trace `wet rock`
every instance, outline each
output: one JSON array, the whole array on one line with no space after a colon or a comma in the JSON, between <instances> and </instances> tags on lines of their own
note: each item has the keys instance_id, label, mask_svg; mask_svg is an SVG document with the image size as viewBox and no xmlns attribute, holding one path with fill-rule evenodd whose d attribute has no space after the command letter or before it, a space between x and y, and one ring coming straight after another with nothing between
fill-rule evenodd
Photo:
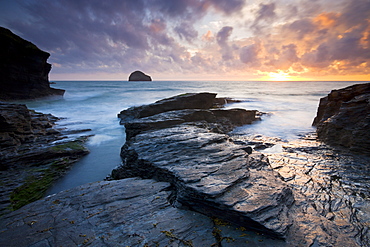
<instances>
[{"instance_id":1,"label":"wet rock","mask_svg":"<svg viewBox=\"0 0 370 247\"><path fill-rule=\"evenodd\" d=\"M0 103L0 170L6 170L14 166L18 167L24 165L31 166L49 162L49 159L55 158L55 155L61 154L60 149L56 148L51 150L51 147L61 144L63 138L66 138L61 134L64 130L59 130L55 128L55 125L58 120L58 118L50 114L43 114L30 110L23 104ZM66 156L71 156L73 149L66 150ZM86 151L79 150L77 151L86 154ZM76 152L76 156L81 155Z\"/></svg>"},{"instance_id":2,"label":"wet rock","mask_svg":"<svg viewBox=\"0 0 370 247\"><path fill-rule=\"evenodd\" d=\"M295 203L290 209L290 213L293 217L293 222L287 235L287 242L294 246L370 246L370 232L365 222L369 219L370 191L369 183L370 175L370 159L366 156L345 152L341 152L327 145L323 144L308 136L309 137L292 142L275 141L275 145L282 145L282 150L272 153L265 153L269 161L270 166L279 174L281 180L290 185L295 198ZM254 143L254 139L247 137L239 137L244 143ZM271 139L265 141L272 144Z\"/></svg>"},{"instance_id":3,"label":"wet rock","mask_svg":"<svg viewBox=\"0 0 370 247\"><path fill-rule=\"evenodd\" d=\"M363 83L337 90L333 90L329 95L321 99L318 110L317 115L314 120L313 125L317 127L317 134L319 139L331 145L347 147L352 151L365 154L370 155L370 83Z\"/></svg>"},{"instance_id":4,"label":"wet rock","mask_svg":"<svg viewBox=\"0 0 370 247\"><path fill-rule=\"evenodd\" d=\"M51 65L47 61L50 54L41 50L33 44L19 37L6 28L0 27L0 58L0 100L9 100L32 99L50 96L63 96L65 90L51 88L48 78L48 75L51 69Z\"/></svg>"},{"instance_id":5,"label":"wet rock","mask_svg":"<svg viewBox=\"0 0 370 247\"><path fill-rule=\"evenodd\" d=\"M5 103L0 103L0 176L3 188L0 192L0 215L23 206L42 197L47 188L58 178L64 174L73 163L85 155L89 152L84 145L85 138L69 140L64 140L63 130L55 129L55 123L59 119L51 115L39 113L28 109L25 105Z\"/></svg>"},{"instance_id":6,"label":"wet rock","mask_svg":"<svg viewBox=\"0 0 370 247\"><path fill-rule=\"evenodd\" d=\"M210 132L206 129L184 124L179 126L151 131L139 134L129 140L122 149L123 165L112 172L112 177L119 178L138 176L145 178L154 178L159 181L166 181L174 185L176 191L172 201L175 205L185 207L210 216L215 216L241 226L251 229L256 229L276 237L284 238L287 230L291 223L287 213L294 200L290 189L281 182L272 171L264 157L258 154L250 155L243 150L244 146L237 145L230 141L227 135Z\"/></svg>"},{"instance_id":7,"label":"wet rock","mask_svg":"<svg viewBox=\"0 0 370 247\"><path fill-rule=\"evenodd\" d=\"M152 81L151 77L147 75L140 71L134 71L136 72L132 72L129 77L129 81Z\"/></svg>"},{"instance_id":8,"label":"wet rock","mask_svg":"<svg viewBox=\"0 0 370 247\"><path fill-rule=\"evenodd\" d=\"M196 212L173 207L168 200L173 192L171 184L164 182L135 178L123 179L124 180L99 182L88 184L66 191L48 197L28 205L19 210L7 215L0 221L0 245L5 247L16 246L82 246L86 245L97 246L222 246L229 246L236 247L245 244L257 244L265 246L287 246L283 241L268 238L255 232L248 231L244 228L237 228L216 218L210 218Z\"/></svg>"},{"instance_id":9,"label":"wet rock","mask_svg":"<svg viewBox=\"0 0 370 247\"><path fill-rule=\"evenodd\" d=\"M222 97L218 98L215 98L214 101L213 106L211 107L216 108L221 108L225 106L226 104L237 103L243 102L243 101L235 99L228 97Z\"/></svg>"},{"instance_id":10,"label":"wet rock","mask_svg":"<svg viewBox=\"0 0 370 247\"><path fill-rule=\"evenodd\" d=\"M256 115L256 110L234 109L227 110L219 109L187 109L185 110L179 110L160 113L153 116L136 119L125 123L126 135L127 140L136 135L142 132L149 130L166 128L183 123L197 123L198 125L204 122L203 126L210 129L214 132L223 133L231 131L236 126L240 126L244 124L250 124L259 119Z\"/></svg>"},{"instance_id":11,"label":"wet rock","mask_svg":"<svg viewBox=\"0 0 370 247\"><path fill-rule=\"evenodd\" d=\"M112 178L117 179L132 177L153 178L159 181L170 182L174 187L174 194L171 200L174 205L196 211L212 217L217 217L250 229L255 229L275 237L284 238L291 222L288 216L288 211L294 200L290 188L286 187L271 169L264 157L258 154L252 155L246 145L240 145L230 140L229 136L224 133L239 125L249 124L256 120L256 111L247 111L243 109L218 110L198 109L211 107L216 94L202 93L177 96L157 102L153 104L134 108L121 112L120 116L126 127L127 141L123 147L121 153L123 164L112 172ZM142 114L150 105L150 113ZM187 109L191 107L196 109Z\"/></svg>"},{"instance_id":12,"label":"wet rock","mask_svg":"<svg viewBox=\"0 0 370 247\"><path fill-rule=\"evenodd\" d=\"M209 109L213 104L216 94L212 93L189 93L180 95L160 100L148 105L144 105L136 107L132 107L122 111L117 115L121 120L121 124L140 118L152 116L161 113L175 110L194 109Z\"/></svg>"}]
</instances>

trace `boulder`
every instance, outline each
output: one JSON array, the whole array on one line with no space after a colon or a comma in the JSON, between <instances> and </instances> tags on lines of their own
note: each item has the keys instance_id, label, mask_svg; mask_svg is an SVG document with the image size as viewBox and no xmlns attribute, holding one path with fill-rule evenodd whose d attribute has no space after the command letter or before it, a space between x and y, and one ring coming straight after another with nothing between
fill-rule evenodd
<instances>
[{"instance_id":1,"label":"boulder","mask_svg":"<svg viewBox=\"0 0 370 247\"><path fill-rule=\"evenodd\" d=\"M147 75L140 71L135 71L131 73L129 77L129 81L152 81L151 77Z\"/></svg>"},{"instance_id":2,"label":"boulder","mask_svg":"<svg viewBox=\"0 0 370 247\"><path fill-rule=\"evenodd\" d=\"M10 30L0 27L0 55L1 59L0 64L0 100L15 100L32 99L50 96L61 96L64 94L64 90L51 88L48 78L48 75L51 69L51 65L47 61L50 54L41 50L30 42L25 40L14 34Z\"/></svg>"},{"instance_id":3,"label":"boulder","mask_svg":"<svg viewBox=\"0 0 370 247\"><path fill-rule=\"evenodd\" d=\"M345 147L354 152L370 155L370 83L365 83L363 84L357 84L341 89L332 91L325 97L320 99L320 103L318 109L317 114L312 125L317 127L317 134L319 139L331 145Z\"/></svg>"}]
</instances>

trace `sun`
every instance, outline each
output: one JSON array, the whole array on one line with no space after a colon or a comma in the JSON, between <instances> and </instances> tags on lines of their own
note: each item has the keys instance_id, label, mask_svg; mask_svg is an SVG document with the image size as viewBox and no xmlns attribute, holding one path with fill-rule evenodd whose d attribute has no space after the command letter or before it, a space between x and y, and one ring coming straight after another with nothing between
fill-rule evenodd
<instances>
[{"instance_id":1,"label":"sun","mask_svg":"<svg viewBox=\"0 0 370 247\"><path fill-rule=\"evenodd\" d=\"M266 77L267 80L272 81L287 81L291 80L291 78L288 73L286 73L279 71L281 72L275 73L277 72L270 72Z\"/></svg>"}]
</instances>

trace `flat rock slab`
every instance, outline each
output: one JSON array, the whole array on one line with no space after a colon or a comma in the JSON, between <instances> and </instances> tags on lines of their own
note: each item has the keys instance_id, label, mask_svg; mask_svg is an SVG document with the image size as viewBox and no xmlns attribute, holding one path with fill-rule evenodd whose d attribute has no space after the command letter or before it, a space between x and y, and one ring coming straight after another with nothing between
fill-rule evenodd
<instances>
[{"instance_id":1,"label":"flat rock slab","mask_svg":"<svg viewBox=\"0 0 370 247\"><path fill-rule=\"evenodd\" d=\"M211 132L206 129L184 124L174 127L145 132L130 139L123 148L121 153L123 165L113 172L113 177L118 178L137 176L169 182L175 186L175 194L172 202L178 206L185 206L191 209L209 216L215 216L246 228L255 229L276 237L284 238L291 221L288 216L288 211L294 200L291 189L283 183L269 165L263 155L259 154L249 155L245 150L246 146L237 144L229 140L228 135Z\"/></svg>"},{"instance_id":2,"label":"flat rock slab","mask_svg":"<svg viewBox=\"0 0 370 247\"><path fill-rule=\"evenodd\" d=\"M235 228L217 219L212 219L198 213L186 210L182 210L171 206L167 199L171 194L170 183L134 178L115 181L97 182L81 186L71 190L61 192L28 205L19 210L7 215L0 221L0 246L6 247L15 246L148 246L222 246L242 246L248 243L257 246L287 246L283 241L269 239L255 233L246 231L242 228Z\"/></svg>"},{"instance_id":3,"label":"flat rock slab","mask_svg":"<svg viewBox=\"0 0 370 247\"><path fill-rule=\"evenodd\" d=\"M190 109L209 109L213 105L216 95L217 94L211 93L189 93L180 95L160 100L155 102L151 104L134 107L129 108L120 112L118 116L121 120L121 124L124 124L126 122L141 118L152 116L161 113L169 111L177 110Z\"/></svg>"}]
</instances>

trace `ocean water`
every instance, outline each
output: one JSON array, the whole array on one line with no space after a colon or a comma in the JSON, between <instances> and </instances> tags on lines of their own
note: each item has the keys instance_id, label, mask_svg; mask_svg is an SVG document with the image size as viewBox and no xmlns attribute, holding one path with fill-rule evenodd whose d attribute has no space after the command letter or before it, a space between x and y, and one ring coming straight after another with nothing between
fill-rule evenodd
<instances>
[{"instance_id":1,"label":"ocean water","mask_svg":"<svg viewBox=\"0 0 370 247\"><path fill-rule=\"evenodd\" d=\"M126 140L124 127L120 125L117 115L120 111L129 107L152 103L161 99L183 93L204 92L218 93L217 97L228 97L240 100L243 102L227 105L227 108L242 108L270 113L263 116L261 121L235 129L234 133L241 135L261 135L280 138L287 141L294 140L305 134L314 131L311 125L316 113L320 98L327 95L332 89L338 89L361 82L256 82L234 81L163 81L141 82L115 81L57 81L53 87L67 90L63 99L49 99L23 102L30 108L40 112L52 114L63 119L59 121L58 126L70 129L91 129L91 131L83 133L83 135L93 135L87 140L87 145L91 152L74 165L67 175L60 179L47 193L51 194L87 183L102 180L110 173L113 168L120 164L120 149Z\"/></svg>"}]
</instances>

